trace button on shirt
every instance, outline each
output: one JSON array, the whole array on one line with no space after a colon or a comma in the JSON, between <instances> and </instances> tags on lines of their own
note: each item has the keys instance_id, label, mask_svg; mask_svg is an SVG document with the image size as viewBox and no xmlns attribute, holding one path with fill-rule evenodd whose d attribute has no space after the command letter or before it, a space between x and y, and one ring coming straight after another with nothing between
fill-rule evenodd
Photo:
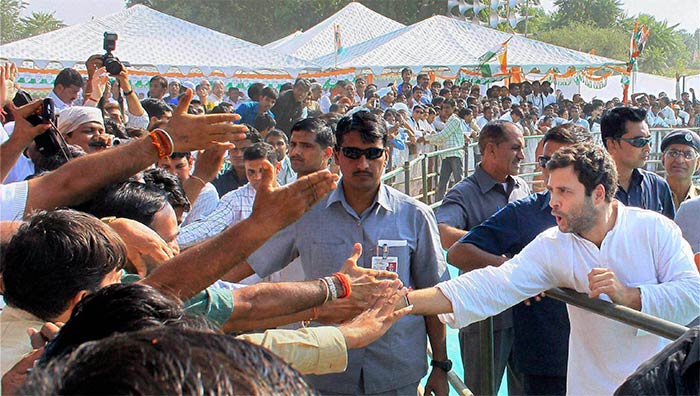
<instances>
[{"instance_id":1,"label":"button on shirt","mask_svg":"<svg viewBox=\"0 0 700 396\"><path fill-rule=\"evenodd\" d=\"M629 191L625 191L622 187L618 186L619 187L614 197L625 205L647 209L660 213L673 220L675 215L675 210L670 188L664 179L654 173L646 171L642 169L637 168L633 170L630 180Z\"/></svg>"},{"instance_id":2,"label":"button on shirt","mask_svg":"<svg viewBox=\"0 0 700 396\"><path fill-rule=\"evenodd\" d=\"M529 375L552 376L565 376L568 352L569 322L565 303L550 298L546 298L541 301L527 306L522 302L512 308L513 318L514 337L512 354L516 370ZM469 231L459 242L471 244L491 254L515 256L542 232L556 225L556 221L549 206L550 194L547 190L507 204L503 209Z\"/></svg>"},{"instance_id":3,"label":"button on shirt","mask_svg":"<svg viewBox=\"0 0 700 396\"><path fill-rule=\"evenodd\" d=\"M589 293L588 273L595 267L610 268L623 285L640 288L642 312L684 325L694 319L700 309L700 276L694 266L692 252L675 224L659 214L636 208L628 208L616 201L617 213L615 224L605 237L600 247L572 233L561 233L556 226L546 230L516 256L499 267L489 267L469 272L453 280L441 283L437 286L451 302L454 313L438 316L451 327L460 327L493 315L515 304L553 287L567 287L582 293ZM642 363L661 350L669 342L662 338L582 309L568 306L571 329L568 364L567 395L609 395ZM610 300L605 294L600 299Z\"/></svg>"},{"instance_id":4,"label":"button on shirt","mask_svg":"<svg viewBox=\"0 0 700 396\"><path fill-rule=\"evenodd\" d=\"M390 247L387 254L398 258L397 273L404 285L418 289L432 286L442 279L449 278L434 217L429 207L383 184L379 188L375 202L361 214L357 215L345 199L342 178L337 188L325 197L296 222L279 232L248 258L249 265L263 278L282 268L299 255L307 280L330 275L339 270L357 242L363 245L363 254L358 261L358 265L370 269L379 239L406 241L406 246ZM349 351L347 369L345 373L308 378L313 387L322 391L352 394L361 386L366 393L380 393L420 381L427 371L426 350L426 330L424 317L410 315L400 319L383 337L366 347Z\"/></svg>"}]
</instances>

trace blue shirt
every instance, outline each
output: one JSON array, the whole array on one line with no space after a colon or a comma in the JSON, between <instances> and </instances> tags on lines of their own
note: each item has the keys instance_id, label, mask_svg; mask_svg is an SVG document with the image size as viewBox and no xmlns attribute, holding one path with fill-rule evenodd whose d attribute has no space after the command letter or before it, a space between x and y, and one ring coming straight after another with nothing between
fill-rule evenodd
<instances>
[{"instance_id":1,"label":"blue shirt","mask_svg":"<svg viewBox=\"0 0 700 396\"><path fill-rule=\"evenodd\" d=\"M246 124L253 125L255 120L258 115L258 102L255 101L251 102L247 102L243 103L236 109L235 113L240 115L242 118L234 123L238 124ZM267 112L274 120L274 114L268 110Z\"/></svg>"},{"instance_id":2,"label":"blue shirt","mask_svg":"<svg viewBox=\"0 0 700 396\"><path fill-rule=\"evenodd\" d=\"M379 239L404 242L405 246L388 247L388 256L398 257L397 273L404 285L417 289L431 287L440 281L449 278L434 215L428 206L382 183L374 203L360 215L356 213L345 199L342 178L336 190L332 191L296 222L276 234L248 258L248 262L259 276L264 277L285 267L296 257L300 258L306 280L328 276L339 270L357 242L363 244L363 253L357 263L360 267L371 268ZM394 324L385 335L366 347L348 351L348 367L344 373L305 377L316 390L345 394L355 394L359 386L367 393L381 393L419 382L427 371L426 350L426 328L423 316L408 315Z\"/></svg>"},{"instance_id":3,"label":"blue shirt","mask_svg":"<svg viewBox=\"0 0 700 396\"><path fill-rule=\"evenodd\" d=\"M566 376L568 353L569 322L565 304L550 298L545 298L540 302L533 302L530 307L521 303L513 307L513 317L514 339L512 352L515 370L530 375L555 376ZM529 196L509 204L461 238L459 243L469 243L491 254L515 256L538 235L543 231L556 225L556 220L551 214L549 203L550 196L549 192L541 192Z\"/></svg>"},{"instance_id":4,"label":"blue shirt","mask_svg":"<svg viewBox=\"0 0 700 396\"><path fill-rule=\"evenodd\" d=\"M633 170L630 180L629 191L625 191L622 187L618 186L619 187L614 197L625 205L647 209L660 213L673 220L675 216L675 210L670 188L664 179L652 172L649 172L639 168Z\"/></svg>"}]
</instances>

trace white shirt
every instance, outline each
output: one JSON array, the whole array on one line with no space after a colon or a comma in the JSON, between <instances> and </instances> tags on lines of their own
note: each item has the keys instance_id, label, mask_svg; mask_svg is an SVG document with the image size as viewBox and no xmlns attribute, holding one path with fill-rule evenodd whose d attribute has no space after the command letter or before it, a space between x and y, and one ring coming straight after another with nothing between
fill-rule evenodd
<instances>
[{"instance_id":1,"label":"white shirt","mask_svg":"<svg viewBox=\"0 0 700 396\"><path fill-rule=\"evenodd\" d=\"M514 104L520 104L521 101L519 96L509 95L510 100L511 98L511 103Z\"/></svg>"},{"instance_id":2,"label":"white shirt","mask_svg":"<svg viewBox=\"0 0 700 396\"><path fill-rule=\"evenodd\" d=\"M665 121L668 125L672 127L677 125L677 122L674 111L668 106L666 106L657 113L657 117L658 117Z\"/></svg>"},{"instance_id":3,"label":"white shirt","mask_svg":"<svg viewBox=\"0 0 700 396\"><path fill-rule=\"evenodd\" d=\"M210 215L203 219L194 222L182 228L177 238L178 244L185 249L195 245L219 234L232 225L250 216L252 212L255 198L255 190L250 183L246 183L245 185L224 195L220 200L216 208Z\"/></svg>"},{"instance_id":4,"label":"white shirt","mask_svg":"<svg viewBox=\"0 0 700 396\"><path fill-rule=\"evenodd\" d=\"M491 120L486 119L483 115L481 116L479 116L476 120L477 125L480 129L480 130Z\"/></svg>"},{"instance_id":5,"label":"white shirt","mask_svg":"<svg viewBox=\"0 0 700 396\"><path fill-rule=\"evenodd\" d=\"M32 351L32 348L27 331L30 327L39 331L45 322L28 312L11 306L6 306L0 313L0 344L2 352L0 356L0 375L3 375L19 362L24 355Z\"/></svg>"},{"instance_id":6,"label":"white shirt","mask_svg":"<svg viewBox=\"0 0 700 396\"><path fill-rule=\"evenodd\" d=\"M53 88L47 96L47 98L51 98L53 100L55 107L56 113L60 112L60 111L72 106L74 105L72 104L66 104L54 93Z\"/></svg>"},{"instance_id":7,"label":"white shirt","mask_svg":"<svg viewBox=\"0 0 700 396\"><path fill-rule=\"evenodd\" d=\"M215 187L210 183L206 183L204 187L193 204L190 212L188 212L181 226L183 227L202 219L208 216L216 209L219 202L219 196Z\"/></svg>"},{"instance_id":8,"label":"white shirt","mask_svg":"<svg viewBox=\"0 0 700 396\"><path fill-rule=\"evenodd\" d=\"M285 158L281 161L281 165L279 173L277 175L277 180L279 185L281 186L289 184L297 180L297 175L291 167L291 161L289 156L285 156Z\"/></svg>"},{"instance_id":9,"label":"white shirt","mask_svg":"<svg viewBox=\"0 0 700 396\"><path fill-rule=\"evenodd\" d=\"M0 221L7 221L22 220L25 210L28 194L28 181L21 181L16 183L4 184L0 184Z\"/></svg>"},{"instance_id":10,"label":"white shirt","mask_svg":"<svg viewBox=\"0 0 700 396\"><path fill-rule=\"evenodd\" d=\"M599 249L591 242L571 233L561 233L556 226L543 232L518 255L499 267L489 267L467 273L453 280L436 285L452 303L454 314L438 315L442 321L457 329L494 315L523 300L553 287L568 287L584 293L589 292L588 273L595 267L609 267L623 285L641 288L642 312L684 325L696 317L700 308L700 276L694 266L692 253L688 244L682 237L679 229L672 221L654 212L625 206L617 202L618 213L614 227L608 232ZM610 395L641 364L663 348L669 341L596 314L568 305L571 328L568 363L567 395ZM610 301L604 294L601 298Z\"/></svg>"},{"instance_id":11,"label":"white shirt","mask_svg":"<svg viewBox=\"0 0 700 396\"><path fill-rule=\"evenodd\" d=\"M329 93L322 95L320 99L319 100L319 104L322 112L324 113L328 113L330 109L331 104L330 93Z\"/></svg>"}]
</instances>

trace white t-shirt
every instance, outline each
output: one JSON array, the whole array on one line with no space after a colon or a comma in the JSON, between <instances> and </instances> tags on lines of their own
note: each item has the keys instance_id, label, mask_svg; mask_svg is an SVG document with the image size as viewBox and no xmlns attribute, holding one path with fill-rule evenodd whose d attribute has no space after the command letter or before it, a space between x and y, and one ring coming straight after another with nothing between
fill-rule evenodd
<instances>
[{"instance_id":1,"label":"white t-shirt","mask_svg":"<svg viewBox=\"0 0 700 396\"><path fill-rule=\"evenodd\" d=\"M638 287L641 291L642 312L684 325L693 320L700 310L700 276L694 266L692 252L675 223L659 214L648 210L627 207L617 202L618 211L615 225L607 234L600 247L572 233L561 233L556 226L546 230L516 256L499 267L489 267L467 273L453 280L436 285L452 303L454 313L439 315L440 320L457 329L494 315L528 298L554 287L567 287L583 293L589 293L588 273L595 267L611 268L621 283L629 287ZM661 350L669 341L577 307L568 306L571 329L569 345L567 388L567 395L610 395L642 363ZM600 299L611 301L605 294Z\"/></svg>"},{"instance_id":2,"label":"white t-shirt","mask_svg":"<svg viewBox=\"0 0 700 396\"><path fill-rule=\"evenodd\" d=\"M22 220L24 214L27 201L28 191L28 181L22 181L14 183L0 185L0 221L7 221Z\"/></svg>"}]
</instances>

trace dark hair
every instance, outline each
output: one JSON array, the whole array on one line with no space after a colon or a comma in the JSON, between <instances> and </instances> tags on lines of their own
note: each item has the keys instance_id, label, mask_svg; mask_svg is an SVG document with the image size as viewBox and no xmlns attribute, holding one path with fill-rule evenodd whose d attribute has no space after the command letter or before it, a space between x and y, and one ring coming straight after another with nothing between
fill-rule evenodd
<instances>
[{"instance_id":1,"label":"dark hair","mask_svg":"<svg viewBox=\"0 0 700 396\"><path fill-rule=\"evenodd\" d=\"M53 359L70 353L85 342L99 340L115 334L162 326L200 329L204 330L213 329L203 316L188 316L179 300L148 285L136 283L128 284L119 283L108 286L85 297L74 308L69 319L61 329L59 333L47 346L41 360L45 364Z\"/></svg>"},{"instance_id":2,"label":"dark hair","mask_svg":"<svg viewBox=\"0 0 700 396\"><path fill-rule=\"evenodd\" d=\"M507 140L508 138L506 127L510 122L503 120L494 120L487 123L481 130L478 137L478 146L483 154L486 150L487 143L491 143L498 145Z\"/></svg>"},{"instance_id":3,"label":"dark hair","mask_svg":"<svg viewBox=\"0 0 700 396\"><path fill-rule=\"evenodd\" d=\"M73 159L76 158L87 155L80 146L68 144L64 146L68 154L68 158L61 152L60 152L48 157L42 155L36 156L34 165L35 173L33 174L37 175L45 172L49 172L57 169L61 166Z\"/></svg>"},{"instance_id":4,"label":"dark hair","mask_svg":"<svg viewBox=\"0 0 700 396\"><path fill-rule=\"evenodd\" d=\"M155 83L160 83L160 84L163 88L167 88L168 86L168 82L166 78L162 76L158 75L152 77L149 82L149 87Z\"/></svg>"},{"instance_id":5,"label":"dark hair","mask_svg":"<svg viewBox=\"0 0 700 396\"><path fill-rule=\"evenodd\" d=\"M518 117L523 118L524 116L523 111L518 107L511 109L511 114L517 115Z\"/></svg>"},{"instance_id":6,"label":"dark hair","mask_svg":"<svg viewBox=\"0 0 700 396\"><path fill-rule=\"evenodd\" d=\"M277 164L281 159L279 158L279 154L274 147L269 144L263 142L259 142L253 144L245 149L243 155L243 160L248 161L266 159L273 165Z\"/></svg>"},{"instance_id":7,"label":"dark hair","mask_svg":"<svg viewBox=\"0 0 700 396\"><path fill-rule=\"evenodd\" d=\"M98 219L88 214L66 209L36 213L18 229L3 251L3 268L4 298L8 305L27 311L45 321L52 321L68 309L70 303L80 291L86 290L92 292L99 290L106 275L115 270L121 269L127 262L126 248L121 239L112 229Z\"/></svg>"},{"instance_id":8,"label":"dark hair","mask_svg":"<svg viewBox=\"0 0 700 396\"><path fill-rule=\"evenodd\" d=\"M152 224L155 214L164 208L168 203L168 198L166 193L161 189L153 185L148 185L135 181L126 181L112 186L108 188L99 196L94 199L87 210L90 213L98 217L116 216L137 221L147 226Z\"/></svg>"},{"instance_id":9,"label":"dark hair","mask_svg":"<svg viewBox=\"0 0 700 396\"><path fill-rule=\"evenodd\" d=\"M128 137L125 126L122 124L117 122L110 118L105 118L104 121L105 133L110 134L120 139L127 139Z\"/></svg>"},{"instance_id":10,"label":"dark hair","mask_svg":"<svg viewBox=\"0 0 700 396\"><path fill-rule=\"evenodd\" d=\"M276 88L267 86L269 87L264 87L261 91L260 95L259 95L258 99L263 96L277 100L279 95L277 90Z\"/></svg>"},{"instance_id":11,"label":"dark hair","mask_svg":"<svg viewBox=\"0 0 700 396\"><path fill-rule=\"evenodd\" d=\"M547 163L547 170L551 171L557 169L573 166L574 171L577 175L578 181L584 185L586 195L590 196L597 185L602 184L605 190L605 198L607 202L611 201L617 190L618 180L618 176L615 164L609 153L601 147L591 142L586 143L579 143L572 146L564 147L555 152L552 157Z\"/></svg>"},{"instance_id":12,"label":"dark hair","mask_svg":"<svg viewBox=\"0 0 700 396\"><path fill-rule=\"evenodd\" d=\"M542 139L542 144L545 144L549 141L566 144L574 144L588 142L592 142L593 140L592 136L582 126L575 124L565 124L551 128L545 133Z\"/></svg>"},{"instance_id":13,"label":"dark hair","mask_svg":"<svg viewBox=\"0 0 700 396\"><path fill-rule=\"evenodd\" d=\"M457 106L456 101L453 99L449 99L444 101L443 101L442 105L446 104L454 108L458 107Z\"/></svg>"},{"instance_id":14,"label":"dark hair","mask_svg":"<svg viewBox=\"0 0 700 396\"><path fill-rule=\"evenodd\" d=\"M233 105L231 103L223 102L222 102L217 105L211 110L210 114L220 114L231 113L233 109Z\"/></svg>"},{"instance_id":15,"label":"dark hair","mask_svg":"<svg viewBox=\"0 0 700 396\"><path fill-rule=\"evenodd\" d=\"M420 90L421 92L424 91L423 87L418 85L417 85L412 88L411 92L413 95L416 91Z\"/></svg>"},{"instance_id":16,"label":"dark hair","mask_svg":"<svg viewBox=\"0 0 700 396\"><path fill-rule=\"evenodd\" d=\"M626 132L626 125L627 121L636 123L645 121L646 117L646 110L635 107L623 107L614 108L608 111L601 119L601 136L605 147L607 148L607 140L612 139L616 140L622 137Z\"/></svg>"},{"instance_id":17,"label":"dark hair","mask_svg":"<svg viewBox=\"0 0 700 396\"><path fill-rule=\"evenodd\" d=\"M322 149L335 146L335 136L330 126L322 120L318 118L307 118L299 121L294 124L291 129L291 135L296 131L303 131L313 133L315 136L315 142L319 144Z\"/></svg>"},{"instance_id":18,"label":"dark hair","mask_svg":"<svg viewBox=\"0 0 700 396\"><path fill-rule=\"evenodd\" d=\"M149 133L146 129L142 128L126 128L126 133L129 138L140 138L145 136Z\"/></svg>"},{"instance_id":19,"label":"dark hair","mask_svg":"<svg viewBox=\"0 0 700 396\"><path fill-rule=\"evenodd\" d=\"M434 106L438 107L442 105L443 102L445 102L445 98L442 96L435 96L431 101L431 105Z\"/></svg>"},{"instance_id":20,"label":"dark hair","mask_svg":"<svg viewBox=\"0 0 700 396\"><path fill-rule=\"evenodd\" d=\"M282 130L274 128L276 129L271 129L268 133L265 138L265 143L268 143L268 139L272 137L281 137L287 145L289 144L288 137Z\"/></svg>"},{"instance_id":21,"label":"dark hair","mask_svg":"<svg viewBox=\"0 0 700 396\"><path fill-rule=\"evenodd\" d=\"M59 72L54 82L54 87L60 85L66 88L72 86L83 87L83 81L82 77L78 71L74 69L70 68L65 68Z\"/></svg>"},{"instance_id":22,"label":"dark hair","mask_svg":"<svg viewBox=\"0 0 700 396\"><path fill-rule=\"evenodd\" d=\"M342 147L343 136L353 131L357 132L361 135L361 140L365 143L374 143L380 139L384 147L386 147L387 137L386 124L384 120L369 112L364 111L360 111L348 116L343 117L338 123L335 134L336 138L336 147Z\"/></svg>"},{"instance_id":23,"label":"dark hair","mask_svg":"<svg viewBox=\"0 0 700 396\"><path fill-rule=\"evenodd\" d=\"M303 87L307 90L311 88L311 83L308 79L304 78L297 78L295 81L293 87L295 88L304 86Z\"/></svg>"},{"instance_id":24,"label":"dark hair","mask_svg":"<svg viewBox=\"0 0 700 396\"><path fill-rule=\"evenodd\" d=\"M83 344L63 359L55 359L46 366L35 369L21 390L22 394L160 394L185 395L205 393L231 395L316 395L315 391L310 388L301 375L273 353L260 346L225 335L188 329L157 327L133 332L114 335L104 339Z\"/></svg>"},{"instance_id":25,"label":"dark hair","mask_svg":"<svg viewBox=\"0 0 700 396\"><path fill-rule=\"evenodd\" d=\"M259 114L257 115L253 123L254 128L258 130L264 130L268 129L275 128L276 122L274 118L270 114L266 112L267 113Z\"/></svg>"},{"instance_id":26,"label":"dark hair","mask_svg":"<svg viewBox=\"0 0 700 396\"><path fill-rule=\"evenodd\" d=\"M172 108L166 102L161 99L151 98L147 98L141 101L142 106L147 113L149 117L155 117L159 119L162 118L165 112L172 112Z\"/></svg>"},{"instance_id":27,"label":"dark hair","mask_svg":"<svg viewBox=\"0 0 700 396\"><path fill-rule=\"evenodd\" d=\"M247 96L253 101L258 101L262 91L265 86L263 83L257 82L250 85L247 91Z\"/></svg>"},{"instance_id":28,"label":"dark hair","mask_svg":"<svg viewBox=\"0 0 700 396\"><path fill-rule=\"evenodd\" d=\"M249 140L252 144L257 143L263 141L263 139L261 135L257 129L249 124L242 124L244 125L248 128L248 132L247 130L245 137L245 140Z\"/></svg>"},{"instance_id":29,"label":"dark hair","mask_svg":"<svg viewBox=\"0 0 700 396\"><path fill-rule=\"evenodd\" d=\"M182 208L188 213L191 209L191 204L185 193L181 180L176 176L161 168L155 168L144 171L143 176L145 184L157 188L166 194L168 201L173 208Z\"/></svg>"},{"instance_id":30,"label":"dark hair","mask_svg":"<svg viewBox=\"0 0 700 396\"><path fill-rule=\"evenodd\" d=\"M171 159L175 159L186 158L188 161L191 157L191 152L173 152L170 156Z\"/></svg>"},{"instance_id":31,"label":"dark hair","mask_svg":"<svg viewBox=\"0 0 700 396\"><path fill-rule=\"evenodd\" d=\"M443 97L447 94L451 92L450 89L446 88L441 88L439 92L439 96L443 96Z\"/></svg>"},{"instance_id":32,"label":"dark hair","mask_svg":"<svg viewBox=\"0 0 700 396\"><path fill-rule=\"evenodd\" d=\"M465 116L470 115L472 114L472 110L471 110L467 108L460 108L457 113L457 116L461 119L463 119Z\"/></svg>"}]
</instances>

